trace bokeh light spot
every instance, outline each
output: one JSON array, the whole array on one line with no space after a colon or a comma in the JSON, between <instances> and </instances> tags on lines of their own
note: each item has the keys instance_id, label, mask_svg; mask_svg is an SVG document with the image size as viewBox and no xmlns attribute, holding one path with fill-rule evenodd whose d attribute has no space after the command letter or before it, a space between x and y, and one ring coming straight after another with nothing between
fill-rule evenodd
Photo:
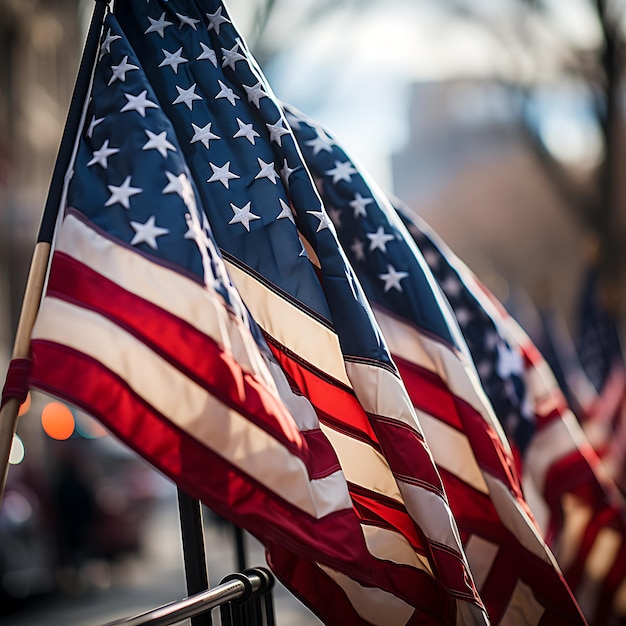
<instances>
[{"instance_id":1,"label":"bokeh light spot","mask_svg":"<svg viewBox=\"0 0 626 626\"><path fill-rule=\"evenodd\" d=\"M17 465L23 461L25 453L25 449L22 440L16 433L13 438L12 444L9 457L9 464Z\"/></svg>"},{"instance_id":2,"label":"bokeh light spot","mask_svg":"<svg viewBox=\"0 0 626 626\"><path fill-rule=\"evenodd\" d=\"M42 426L47 435L56 440L66 440L73 434L75 427L75 421L72 413L68 407L64 404L59 402L50 402L44 408L41 415L41 420Z\"/></svg>"}]
</instances>

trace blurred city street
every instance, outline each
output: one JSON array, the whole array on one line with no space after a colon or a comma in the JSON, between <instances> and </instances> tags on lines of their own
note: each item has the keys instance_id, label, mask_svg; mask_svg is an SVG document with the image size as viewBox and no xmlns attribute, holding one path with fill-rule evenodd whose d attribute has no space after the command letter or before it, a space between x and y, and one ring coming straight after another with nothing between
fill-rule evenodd
<instances>
[{"instance_id":1,"label":"blurred city street","mask_svg":"<svg viewBox=\"0 0 626 626\"><path fill-rule=\"evenodd\" d=\"M140 552L136 555L130 555L110 563L103 560L94 560L86 563L81 570L80 580L66 584L65 590L27 599L10 610L0 614L0 622L5 626L37 626L41 624L52 626L98 626L116 620L138 614L186 596L179 522L175 489L168 482L148 521ZM237 571L234 536L232 526L221 522L205 511L205 538L210 585L215 587L225 575ZM275 619L279 626L320 624L319 620L278 583L274 591ZM247 562L249 567L266 565L262 546L249 535L245 535ZM219 610L213 609L213 624L219 624ZM189 624L188 620L179 623Z\"/></svg>"}]
</instances>

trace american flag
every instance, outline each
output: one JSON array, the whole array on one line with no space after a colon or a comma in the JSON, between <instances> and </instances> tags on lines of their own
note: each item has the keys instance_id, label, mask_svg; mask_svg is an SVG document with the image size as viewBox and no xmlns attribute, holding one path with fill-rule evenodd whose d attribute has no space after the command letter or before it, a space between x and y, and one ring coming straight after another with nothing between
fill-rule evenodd
<instances>
[{"instance_id":1,"label":"american flag","mask_svg":"<svg viewBox=\"0 0 626 626\"><path fill-rule=\"evenodd\" d=\"M539 534L522 494L512 454L468 357L467 347L423 257L391 204L351 160L326 130L291 107L284 105L291 125L337 230L338 236L368 297L415 407L442 477L459 527L472 572L493 623L522 620L526 623L585 623L548 549Z\"/></svg>"},{"instance_id":2,"label":"american flag","mask_svg":"<svg viewBox=\"0 0 626 626\"><path fill-rule=\"evenodd\" d=\"M339 248L332 227L281 110L220 2L121 2L106 19L93 85L63 204L63 216L56 237L49 283L32 338L33 362L31 385L58 395L88 411L192 495L258 537L267 547L268 561L279 577L328 624L487 623L444 491L409 399L358 283ZM385 456L397 439L408 447L391 457Z\"/></svg>"},{"instance_id":3,"label":"american flag","mask_svg":"<svg viewBox=\"0 0 626 626\"><path fill-rule=\"evenodd\" d=\"M557 560L587 619L594 625L607 624L624 618L626 608L620 598L626 585L626 568L623 563L626 535L624 503L615 486L603 470L596 455L567 404L564 396L546 361L521 327L460 259L454 255L427 226L415 220L410 229L452 304L464 334L470 317L484 325L484 334L489 335L495 332L517 359L500 350L490 368L484 366L485 352L477 349L476 359L479 372L486 373L496 369L506 385L506 372L515 377L514 387L519 388L519 377L523 377L523 388L518 405L520 413L514 423L531 418L533 425L531 439L524 439L520 461L529 498L538 517L548 517L542 528L549 544L554 548ZM507 363L516 363L515 367L503 367L502 359ZM504 413L503 422L510 421L510 414ZM457 299L460 291L466 294L462 300ZM514 438L519 431L515 429L511 434ZM493 387L486 385L488 393Z\"/></svg>"},{"instance_id":4,"label":"american flag","mask_svg":"<svg viewBox=\"0 0 626 626\"><path fill-rule=\"evenodd\" d=\"M551 517L546 534L567 580L590 624L601 626L623 621L626 616L626 605L623 599L626 588L626 504L568 405L548 365L522 328L508 315L491 294L487 294L494 305L494 316L500 315L500 329L512 345L516 345L524 358L528 391L538 427L524 458L524 469L534 490L539 495Z\"/></svg>"}]
</instances>

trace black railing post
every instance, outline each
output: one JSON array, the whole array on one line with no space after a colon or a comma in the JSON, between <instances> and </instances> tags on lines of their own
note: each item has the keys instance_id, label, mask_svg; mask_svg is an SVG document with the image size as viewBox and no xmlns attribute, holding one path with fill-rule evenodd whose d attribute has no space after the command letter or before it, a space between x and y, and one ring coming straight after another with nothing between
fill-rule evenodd
<instances>
[{"instance_id":1,"label":"black railing post","mask_svg":"<svg viewBox=\"0 0 626 626\"><path fill-rule=\"evenodd\" d=\"M187 591L188 595L194 595L209 588L208 572L206 562L206 554L202 521L201 506L200 502L190 497L179 488L177 491L185 572ZM206 613L196 616L191 619L192 626L212 626L211 612Z\"/></svg>"}]
</instances>

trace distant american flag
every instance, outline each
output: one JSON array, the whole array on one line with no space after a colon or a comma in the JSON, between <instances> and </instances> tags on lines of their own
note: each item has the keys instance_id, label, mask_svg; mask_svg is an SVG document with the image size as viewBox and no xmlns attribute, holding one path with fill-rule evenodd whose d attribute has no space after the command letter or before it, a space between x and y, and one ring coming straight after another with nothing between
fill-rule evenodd
<instances>
[{"instance_id":1,"label":"distant american flag","mask_svg":"<svg viewBox=\"0 0 626 626\"><path fill-rule=\"evenodd\" d=\"M408 396L358 283L344 256L282 112L220 2L137 2L119 3L105 22L98 64L64 204L64 216L57 235L48 289L33 334L33 385L56 394L88 411L196 498L262 539L276 574L328 624L487 623L442 484ZM397 454L386 455L404 440Z\"/></svg>"},{"instance_id":2,"label":"distant american flag","mask_svg":"<svg viewBox=\"0 0 626 626\"><path fill-rule=\"evenodd\" d=\"M622 589L626 588L626 568L623 562L626 545L625 506L614 485L603 470L598 459L569 408L547 363L521 327L460 259L453 254L426 225L414 223L410 228L449 297L462 328L467 328L468 319L474 316L473 332L478 332L480 323L487 338L496 332L500 341L507 346L507 352L498 351L498 357L485 372L497 370L503 384L523 391L519 403L510 403L503 417L507 418L517 408L519 414L512 424L530 420L532 428L520 447L522 454L520 459L526 488L533 491L533 510L548 518L544 528L545 536L553 548L565 576L590 623L600 625L624 618L626 608L621 600ZM479 371L484 352L479 349L477 361ZM510 432L514 441L519 441L519 429ZM485 386L491 396L495 378ZM506 367L506 363L515 363L515 368ZM458 293L465 293L465 298L458 299ZM507 381L507 376L513 376L515 381ZM512 358L508 351L516 354L518 358ZM495 406L500 406L496 395ZM498 360L504 357L504 366Z\"/></svg>"},{"instance_id":3,"label":"distant american flag","mask_svg":"<svg viewBox=\"0 0 626 626\"><path fill-rule=\"evenodd\" d=\"M517 471L505 436L501 431L471 363L467 348L446 302L422 255L391 204L352 161L326 130L287 105L288 118L335 226L340 240L369 299L412 400L443 479L477 585L493 623L522 620L526 623L549 623L553 620L580 623L584 621L549 551L539 536L521 492ZM497 336L492 323L492 337L506 346ZM520 359L519 374L524 369Z\"/></svg>"}]
</instances>

